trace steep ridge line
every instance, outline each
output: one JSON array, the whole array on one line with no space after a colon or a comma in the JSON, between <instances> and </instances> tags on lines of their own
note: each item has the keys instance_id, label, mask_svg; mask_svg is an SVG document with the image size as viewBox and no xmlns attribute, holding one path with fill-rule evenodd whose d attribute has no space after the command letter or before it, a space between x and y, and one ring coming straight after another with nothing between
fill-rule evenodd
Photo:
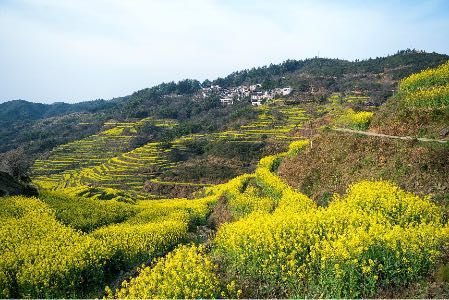
<instances>
[{"instance_id":1,"label":"steep ridge line","mask_svg":"<svg viewBox=\"0 0 449 300\"><path fill-rule=\"evenodd\" d=\"M367 136L383 137L386 138L404 140L417 140L423 142L432 142L445 143L449 143L449 140L442 140L436 139L422 138L407 136L401 136L389 135L378 133L373 132L356 130L343 128L331 128L331 130L341 132L351 133L355 134L359 134Z\"/></svg>"}]
</instances>

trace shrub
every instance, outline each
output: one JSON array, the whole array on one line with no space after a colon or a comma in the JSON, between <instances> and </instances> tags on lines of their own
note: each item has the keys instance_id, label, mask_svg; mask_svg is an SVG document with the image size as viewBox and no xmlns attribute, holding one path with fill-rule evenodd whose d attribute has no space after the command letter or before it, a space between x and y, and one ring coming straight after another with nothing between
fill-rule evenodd
<instances>
[{"instance_id":1,"label":"shrub","mask_svg":"<svg viewBox=\"0 0 449 300\"><path fill-rule=\"evenodd\" d=\"M369 126L373 117L374 114L371 112L363 111L359 112L355 112L351 109L348 109L334 121L336 125L340 126L347 127L358 130L366 130Z\"/></svg>"},{"instance_id":2,"label":"shrub","mask_svg":"<svg viewBox=\"0 0 449 300\"><path fill-rule=\"evenodd\" d=\"M89 232L99 227L115 223L119 223L124 221L138 213L141 209L135 205L118 202L114 200L102 201L79 197L72 197L68 195L44 192L40 196L42 200L55 210L57 219L74 228L79 229L85 232Z\"/></svg>"},{"instance_id":3,"label":"shrub","mask_svg":"<svg viewBox=\"0 0 449 300\"><path fill-rule=\"evenodd\" d=\"M134 225L126 223L112 225L98 229L90 235L105 244L109 251L114 252L109 266L114 270L129 269L137 265L147 262L156 257L164 254L176 245L182 242L186 238L187 232L187 223L180 220L165 220L160 222Z\"/></svg>"}]
</instances>

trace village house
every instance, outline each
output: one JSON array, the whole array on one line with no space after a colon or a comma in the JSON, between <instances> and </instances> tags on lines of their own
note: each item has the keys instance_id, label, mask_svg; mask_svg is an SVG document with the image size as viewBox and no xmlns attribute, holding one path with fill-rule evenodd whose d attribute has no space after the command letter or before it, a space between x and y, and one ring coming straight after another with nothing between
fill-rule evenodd
<instances>
[{"instance_id":1,"label":"village house","mask_svg":"<svg viewBox=\"0 0 449 300\"><path fill-rule=\"evenodd\" d=\"M232 105L234 103L233 98L229 97L223 97L225 98L220 98L220 101L223 106L230 105Z\"/></svg>"},{"instance_id":2,"label":"village house","mask_svg":"<svg viewBox=\"0 0 449 300\"><path fill-rule=\"evenodd\" d=\"M290 87L286 87L282 89L282 95L284 96L288 95L292 92L292 88Z\"/></svg>"},{"instance_id":3,"label":"village house","mask_svg":"<svg viewBox=\"0 0 449 300\"><path fill-rule=\"evenodd\" d=\"M276 88L272 90L262 90L262 84L255 84L253 85L243 85L235 87L229 88L223 88L218 85L213 85L209 87L202 88L201 92L199 93L199 97L205 98L213 94L215 94L219 96L220 101L223 106L230 105L234 104L234 101L241 101L246 98L250 100L252 105L262 105L265 101L273 99L278 96L284 96L289 95L292 91L291 87Z\"/></svg>"},{"instance_id":4,"label":"village house","mask_svg":"<svg viewBox=\"0 0 449 300\"><path fill-rule=\"evenodd\" d=\"M254 85L250 85L249 87L250 91L254 91L257 90L257 89L262 87L262 85L260 84L256 84Z\"/></svg>"},{"instance_id":5,"label":"village house","mask_svg":"<svg viewBox=\"0 0 449 300\"><path fill-rule=\"evenodd\" d=\"M254 106L258 106L262 105L262 100L251 100L251 104Z\"/></svg>"}]
</instances>

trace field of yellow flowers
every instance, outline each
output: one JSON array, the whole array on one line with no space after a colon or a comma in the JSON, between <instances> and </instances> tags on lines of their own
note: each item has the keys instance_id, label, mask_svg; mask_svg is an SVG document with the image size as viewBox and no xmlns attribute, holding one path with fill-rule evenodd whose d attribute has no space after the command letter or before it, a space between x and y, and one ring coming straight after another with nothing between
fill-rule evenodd
<instances>
[{"instance_id":1,"label":"field of yellow flowers","mask_svg":"<svg viewBox=\"0 0 449 300\"><path fill-rule=\"evenodd\" d=\"M130 204L111 201L102 202L89 199L64 197L60 194L43 193L42 199L17 196L0 198L0 298L77 298L98 296L95 291L104 289L105 284L115 279L121 272L125 272L165 254L177 245L186 241L190 224L196 224L204 221L214 199L209 197L201 200L185 200L180 199L155 201L154 206L148 203Z\"/></svg>"},{"instance_id":2,"label":"field of yellow flowers","mask_svg":"<svg viewBox=\"0 0 449 300\"><path fill-rule=\"evenodd\" d=\"M406 105L415 108L447 108L449 105L449 62L446 63L436 68L426 70L412 75L400 81L399 95L403 97Z\"/></svg>"},{"instance_id":3,"label":"field of yellow flowers","mask_svg":"<svg viewBox=\"0 0 449 300\"><path fill-rule=\"evenodd\" d=\"M344 195L336 195L327 207L321 207L282 181L274 171L285 156L299 155L310 144L305 139L291 143L287 152L263 158L254 173L239 176L224 184L208 187L195 199L140 200L133 203L94 200L45 192L40 198L10 197L0 198L0 297L65 298L101 297L128 298L188 298L251 297L255 298L340 297L351 298L372 297L382 288L406 286L426 276L441 258L449 237L449 227L441 209L428 198L414 195L387 181L363 181L350 186ZM218 204L225 206L230 216L203 245L195 245L191 237L197 229L208 225L209 216Z\"/></svg>"}]
</instances>

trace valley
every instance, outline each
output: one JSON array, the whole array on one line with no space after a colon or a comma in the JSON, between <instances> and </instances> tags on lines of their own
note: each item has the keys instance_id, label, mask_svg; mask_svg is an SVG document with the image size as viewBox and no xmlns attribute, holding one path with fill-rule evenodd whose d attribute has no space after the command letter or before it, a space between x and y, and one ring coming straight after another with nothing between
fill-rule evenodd
<instances>
[{"instance_id":1,"label":"valley","mask_svg":"<svg viewBox=\"0 0 449 300\"><path fill-rule=\"evenodd\" d=\"M83 195L91 187L98 187L101 192L106 188L126 190L140 198L164 197L164 195L155 195L143 193L145 182L149 181L154 185L174 185L202 187L208 185L195 182L169 182L159 179L160 174L167 170L175 168L178 162L170 160L171 153L178 152L178 156L187 150L188 143L194 143L198 141L205 141L210 144L219 141L224 143L241 144L257 143L264 140L274 143L286 145L297 138L287 134L292 130L301 126L306 119L304 112L299 106L282 106L282 100L273 102L273 106L265 106L258 108L258 119L234 130L205 134L189 134L168 142L151 142L130 151L124 151L132 138L132 130L150 120L144 119L135 123L122 123L98 134L79 141L57 147L50 154L47 160L37 160L33 167L34 181L40 186L53 190L68 189L76 195ZM156 126L166 127L175 125L173 120L167 119L156 120ZM275 120L274 113L281 115L283 120ZM124 129L128 129L129 135L123 135Z\"/></svg>"}]
</instances>

